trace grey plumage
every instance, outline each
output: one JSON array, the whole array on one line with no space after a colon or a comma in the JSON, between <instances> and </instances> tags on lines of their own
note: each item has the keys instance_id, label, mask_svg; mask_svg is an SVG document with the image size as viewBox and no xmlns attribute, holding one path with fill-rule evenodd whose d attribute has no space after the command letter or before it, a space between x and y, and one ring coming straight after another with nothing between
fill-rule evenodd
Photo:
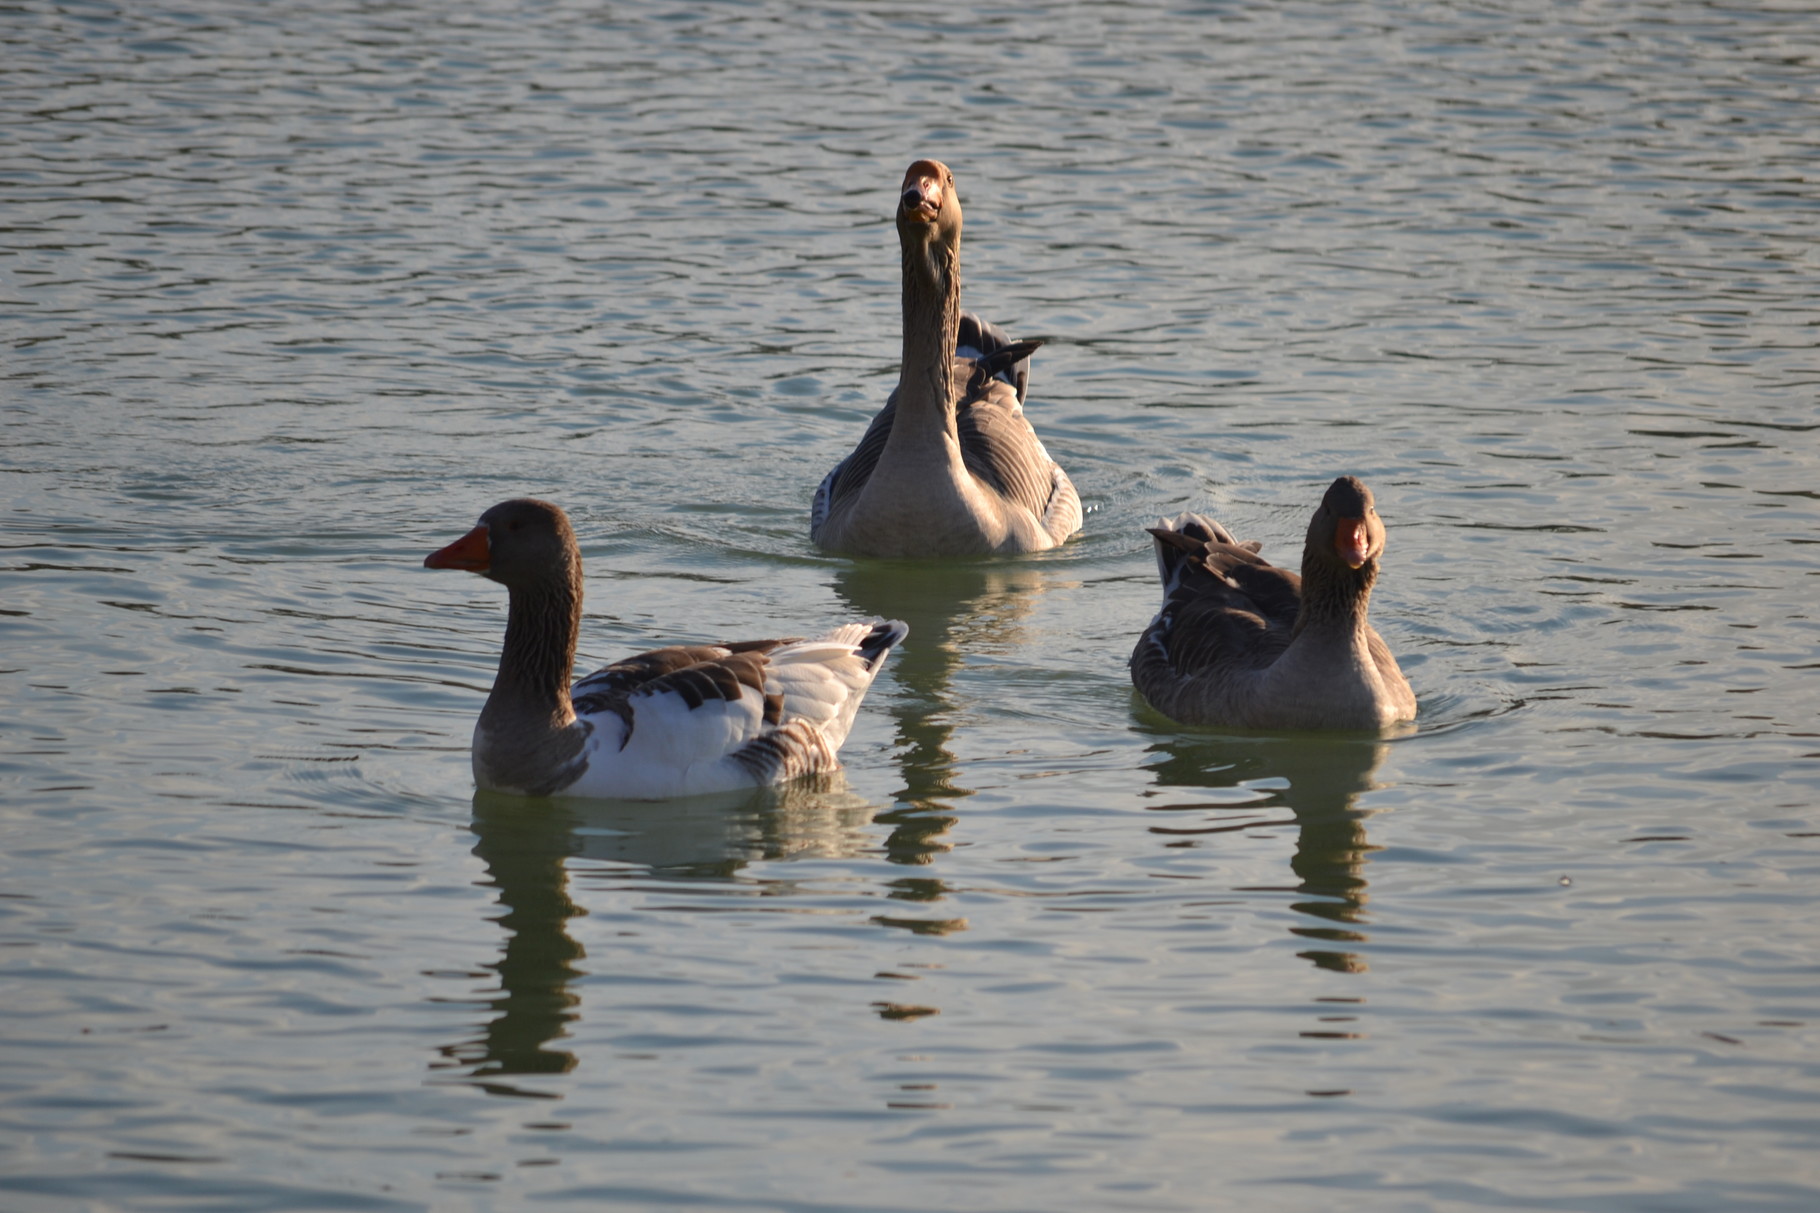
<instances>
[{"instance_id":1,"label":"grey plumage","mask_svg":"<svg viewBox=\"0 0 1820 1213\"><path fill-rule=\"evenodd\" d=\"M918 160L906 173L896 219L902 257L903 351L898 384L853 451L822 480L811 507L811 540L826 550L861 556L918 557L1041 551L1061 543L1081 526L1082 512L1074 485L1047 453L1022 411L1029 384L1029 361L1040 342L1010 340L1000 329L960 309L959 253L963 218L952 172L937 161Z\"/></svg>"},{"instance_id":2,"label":"grey plumage","mask_svg":"<svg viewBox=\"0 0 1820 1213\"><path fill-rule=\"evenodd\" d=\"M1012 341L999 327L968 312L962 312L952 372L956 423L962 459L966 470L1009 500L1042 517L1051 510L1056 492L1063 491L1078 504L1072 484L1064 476L1059 487L1052 476L1053 462L1031 445L1031 430L1020 409L1028 386L1031 356L1043 343L1033 340ZM897 412L898 392L894 390L852 453L826 476L817 489L811 511L812 534L828 515L856 498L868 482L888 441Z\"/></svg>"},{"instance_id":3,"label":"grey plumage","mask_svg":"<svg viewBox=\"0 0 1820 1213\"><path fill-rule=\"evenodd\" d=\"M1241 542L1214 520L1190 512L1151 529L1164 590L1163 604L1134 647L1129 664L1134 684L1157 710L1185 724L1284 729L1375 729L1414 716L1416 700L1387 645L1366 620L1385 535L1369 490L1354 477L1341 477L1331 486L1308 526L1301 576L1268 562L1257 542Z\"/></svg>"}]
</instances>

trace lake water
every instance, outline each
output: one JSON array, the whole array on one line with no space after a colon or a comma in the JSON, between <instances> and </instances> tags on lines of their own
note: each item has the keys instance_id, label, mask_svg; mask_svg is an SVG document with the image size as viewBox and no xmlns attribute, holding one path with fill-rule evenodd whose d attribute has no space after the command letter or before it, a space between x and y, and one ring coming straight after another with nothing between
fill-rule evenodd
<instances>
[{"instance_id":1,"label":"lake water","mask_svg":"<svg viewBox=\"0 0 1820 1213\"><path fill-rule=\"evenodd\" d=\"M0 1204L8 1210L1204 1210L1813 1210L1820 1195L1820 24L1806 4L1108 4L957 8L784 4L19 2L0 12L0 509L0 791ZM793 634L879 613L913 628L864 708L838 780L722 802L554 805L474 796L465 745L496 660L505 602L491 582L419 567L496 500L533 493L571 510L587 560L586 665L669 640ZM1046 557L938 566L838 560L807 543L808 498L895 382L899 315L893 204L904 166L926 154L952 164L968 210L964 301L1018 335L1042 336L1028 411L1089 506L1083 535ZM1391 540L1372 613L1422 700L1417 730L1382 742L1182 731L1135 700L1123 663L1158 598L1145 524L1188 507L1209 511L1289 564L1323 486L1343 472L1373 485Z\"/></svg>"}]
</instances>

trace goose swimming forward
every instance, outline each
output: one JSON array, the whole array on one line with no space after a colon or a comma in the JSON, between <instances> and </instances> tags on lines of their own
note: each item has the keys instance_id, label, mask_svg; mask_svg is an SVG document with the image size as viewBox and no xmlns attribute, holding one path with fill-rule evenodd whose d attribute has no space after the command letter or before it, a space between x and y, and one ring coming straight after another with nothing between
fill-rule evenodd
<instances>
[{"instance_id":1,"label":"goose swimming forward","mask_svg":"<svg viewBox=\"0 0 1820 1213\"><path fill-rule=\"evenodd\" d=\"M846 624L815 639L776 639L660 648L606 666L570 687L584 598L581 557L571 524L562 509L543 501L516 498L491 507L468 534L425 558L425 567L477 572L507 587L509 607L499 672L475 728L471 755L475 780L480 788L537 796L661 799L767 785L839 766L836 754L886 656L908 633L895 621Z\"/></svg>"},{"instance_id":2,"label":"goose swimming forward","mask_svg":"<svg viewBox=\"0 0 1820 1213\"><path fill-rule=\"evenodd\" d=\"M1301 577L1261 558L1259 542L1240 542L1215 521L1189 512L1151 529L1164 588L1163 606L1141 636L1129 660L1133 683L1155 709L1183 724L1288 730L1378 730L1416 715L1416 698L1385 642L1367 622L1368 603L1387 536L1370 491L1359 479L1346 475L1333 482L1307 528Z\"/></svg>"},{"instance_id":3,"label":"goose swimming forward","mask_svg":"<svg viewBox=\"0 0 1820 1213\"><path fill-rule=\"evenodd\" d=\"M1010 341L1000 329L960 309L959 251L963 218L952 172L936 160L918 160L906 172L895 218L902 252L903 352L899 383L852 453L831 471L815 492L810 538L825 551L873 557L915 557L1034 552L1058 545L1082 526L1081 500L1065 472L1052 460L1022 411L1035 341Z\"/></svg>"}]
</instances>

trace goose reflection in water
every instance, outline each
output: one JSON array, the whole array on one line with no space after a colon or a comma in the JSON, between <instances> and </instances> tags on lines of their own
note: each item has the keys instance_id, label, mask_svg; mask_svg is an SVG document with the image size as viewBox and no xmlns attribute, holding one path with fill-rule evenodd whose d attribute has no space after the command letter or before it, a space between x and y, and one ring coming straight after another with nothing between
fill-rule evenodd
<instances>
[{"instance_id":1,"label":"goose reflection in water","mask_svg":"<svg viewBox=\"0 0 1820 1213\"><path fill-rule=\"evenodd\" d=\"M661 802L599 801L540 801L486 792L476 793L473 803L474 854L481 859L504 913L496 920L505 933L503 955L484 967L498 974L497 990L476 1000L490 1006L491 1015L479 1036L443 1047L435 1069L456 1070L491 1094L558 1099L553 1091L509 1082L512 1076L562 1074L577 1066L575 1054L561 1045L579 1012L580 994L572 987L588 954L569 931L569 921L588 912L570 894L570 875L576 861L635 867L650 878L682 882L731 879L750 863L775 859L854 855L867 848L871 806L846 789L838 772L773 788Z\"/></svg>"},{"instance_id":2,"label":"goose reflection in water","mask_svg":"<svg viewBox=\"0 0 1820 1213\"><path fill-rule=\"evenodd\" d=\"M1377 786L1371 778L1389 747L1374 739L1315 736L1198 737L1179 735L1149 747L1165 759L1151 767L1160 788L1244 789L1265 795L1243 801L1192 801L1149 805L1152 810L1178 814L1207 813L1198 824L1153 824L1151 830L1172 840L1168 845L1196 845L1195 839L1294 823L1298 842L1290 867L1300 882L1291 890L1308 898L1292 903L1295 910L1321 922L1290 928L1296 936L1341 946L1298 953L1319 967L1344 972L1366 972L1366 961L1343 945L1364 942L1368 886L1364 869L1373 850L1363 824L1372 812L1354 806L1359 795Z\"/></svg>"},{"instance_id":3,"label":"goose reflection in water","mask_svg":"<svg viewBox=\"0 0 1820 1213\"><path fill-rule=\"evenodd\" d=\"M1037 594L1051 577L1040 563L1006 563L983 560L940 563L861 561L838 571L833 588L848 607L862 615L889 615L909 624L909 639L899 650L891 671L902 691L888 707L895 720L905 786L896 793L898 806L875 819L893 827L885 848L890 861L908 865L928 864L934 854L950 849L942 837L957 819L947 810L974 792L957 783L957 761L950 745L956 714L950 683L965 654L990 654L1017 648ZM895 882L892 895L910 900L937 900L945 890L940 881L911 878Z\"/></svg>"}]
</instances>

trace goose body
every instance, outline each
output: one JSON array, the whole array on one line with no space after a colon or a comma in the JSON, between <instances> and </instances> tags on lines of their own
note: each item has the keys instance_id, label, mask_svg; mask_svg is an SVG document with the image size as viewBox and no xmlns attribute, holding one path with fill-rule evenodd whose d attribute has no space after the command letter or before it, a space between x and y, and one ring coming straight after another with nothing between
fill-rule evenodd
<instances>
[{"instance_id":1,"label":"goose body","mask_svg":"<svg viewBox=\"0 0 1820 1213\"><path fill-rule=\"evenodd\" d=\"M1140 637L1129 662L1134 684L1155 709L1183 724L1283 730L1380 730L1416 715L1416 698L1386 644L1366 619L1386 534L1369 489L1354 477L1341 477L1330 487L1308 526L1301 577L1260 557L1260 543L1238 541L1215 521L1189 513L1151 528L1164 589L1163 606Z\"/></svg>"},{"instance_id":2,"label":"goose body","mask_svg":"<svg viewBox=\"0 0 1820 1213\"><path fill-rule=\"evenodd\" d=\"M1056 546L1082 526L1079 496L1065 472L1052 460L1022 411L1035 341L1012 342L999 328L959 309L961 211L951 171L939 162L919 159L907 172L896 215L903 262L903 356L898 385L853 452L828 474L816 491L811 513L811 539L824 550L862 556L913 557L1032 552Z\"/></svg>"},{"instance_id":3,"label":"goose body","mask_svg":"<svg viewBox=\"0 0 1820 1213\"><path fill-rule=\"evenodd\" d=\"M498 674L474 731L472 761L476 784L484 789L539 796L659 799L763 786L839 766L837 754L871 681L907 629L898 622L849 623L814 639L777 639L661 648L613 663L570 686L582 608L581 560L572 529L564 511L546 502L519 498L490 508L469 533L426 558L426 567L475 571L508 587L507 627Z\"/></svg>"}]
</instances>

